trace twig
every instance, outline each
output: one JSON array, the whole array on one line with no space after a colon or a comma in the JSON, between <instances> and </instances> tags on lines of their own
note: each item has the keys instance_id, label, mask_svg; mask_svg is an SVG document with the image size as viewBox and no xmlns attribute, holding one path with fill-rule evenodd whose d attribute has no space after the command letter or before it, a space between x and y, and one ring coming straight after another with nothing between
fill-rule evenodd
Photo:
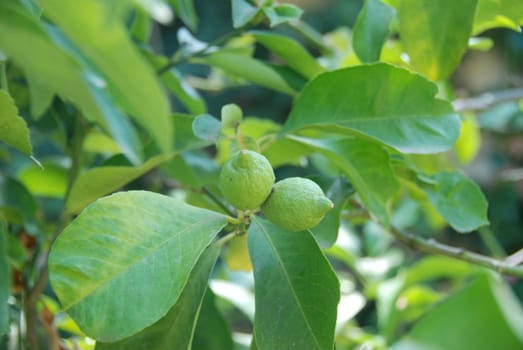
<instances>
[{"instance_id":1,"label":"twig","mask_svg":"<svg viewBox=\"0 0 523 350\"><path fill-rule=\"evenodd\" d=\"M238 29L230 32L214 40L209 43L203 48L189 54L185 56L180 57L176 57L171 60L164 66L160 68L157 72L158 76L163 74L173 67L186 62L192 58L205 54L208 50L214 46L220 45L228 40L233 37L243 32L245 29Z\"/></svg>"},{"instance_id":2,"label":"twig","mask_svg":"<svg viewBox=\"0 0 523 350\"><path fill-rule=\"evenodd\" d=\"M478 96L464 99L458 99L453 102L453 107L457 112L468 111L479 111L484 110L490 107L500 103L523 99L523 88L514 88L516 89L511 89L494 92L488 92Z\"/></svg>"},{"instance_id":3,"label":"twig","mask_svg":"<svg viewBox=\"0 0 523 350\"><path fill-rule=\"evenodd\" d=\"M429 253L442 255L468 262L491 269L503 274L513 276L519 278L523 278L523 266L515 266L507 262L472 252L465 249L449 246L438 242L432 239L426 239L410 233L401 231L397 229L393 228L390 231L397 239L413 249L424 252Z\"/></svg>"},{"instance_id":4,"label":"twig","mask_svg":"<svg viewBox=\"0 0 523 350\"><path fill-rule=\"evenodd\" d=\"M523 263L523 248L512 254L505 259L505 262L510 265L515 266Z\"/></svg>"}]
</instances>

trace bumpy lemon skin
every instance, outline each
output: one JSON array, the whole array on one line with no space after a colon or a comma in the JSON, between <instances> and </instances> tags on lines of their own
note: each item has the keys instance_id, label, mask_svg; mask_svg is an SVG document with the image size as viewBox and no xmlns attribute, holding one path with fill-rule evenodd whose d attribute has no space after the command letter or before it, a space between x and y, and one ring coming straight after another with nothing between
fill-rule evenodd
<instances>
[{"instance_id":1,"label":"bumpy lemon skin","mask_svg":"<svg viewBox=\"0 0 523 350\"><path fill-rule=\"evenodd\" d=\"M314 182L308 179L297 177L292 177L280 181L275 184L269 198L262 204L262 211L267 219L281 227L294 232L302 231L314 227L321 221L328 210L333 209L333 204L324 194L321 188Z\"/></svg>"},{"instance_id":2,"label":"bumpy lemon skin","mask_svg":"<svg viewBox=\"0 0 523 350\"><path fill-rule=\"evenodd\" d=\"M266 200L270 193L275 180L275 176L271 165L267 159L262 155L256 152L248 150L241 150L233 155L223 166L220 175L220 185L224 198L236 208L242 210L252 210L260 207L262 203Z\"/></svg>"}]
</instances>

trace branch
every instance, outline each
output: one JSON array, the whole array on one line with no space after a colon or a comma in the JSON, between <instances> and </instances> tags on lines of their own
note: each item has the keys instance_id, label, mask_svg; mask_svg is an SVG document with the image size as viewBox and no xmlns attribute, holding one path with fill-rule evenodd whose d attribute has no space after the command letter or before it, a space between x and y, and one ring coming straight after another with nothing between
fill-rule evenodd
<instances>
[{"instance_id":1,"label":"branch","mask_svg":"<svg viewBox=\"0 0 523 350\"><path fill-rule=\"evenodd\" d=\"M503 274L513 276L519 278L523 278L523 266L514 266L514 263L503 261L469 251L465 249L449 246L438 242L432 239L426 239L410 233L401 231L392 227L390 232L399 240L411 248L418 251L446 256L471 263L491 269Z\"/></svg>"},{"instance_id":2,"label":"branch","mask_svg":"<svg viewBox=\"0 0 523 350\"><path fill-rule=\"evenodd\" d=\"M468 111L479 111L484 110L490 107L500 103L523 99L523 88L514 88L516 89L511 89L494 92L488 92L478 96L465 99L457 99L452 103L454 108L457 112Z\"/></svg>"}]
</instances>

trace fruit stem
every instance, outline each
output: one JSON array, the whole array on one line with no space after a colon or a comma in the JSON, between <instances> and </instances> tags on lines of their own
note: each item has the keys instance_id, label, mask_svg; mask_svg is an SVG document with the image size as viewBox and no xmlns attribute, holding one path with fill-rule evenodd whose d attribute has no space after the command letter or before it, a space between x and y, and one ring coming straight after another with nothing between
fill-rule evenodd
<instances>
[{"instance_id":1,"label":"fruit stem","mask_svg":"<svg viewBox=\"0 0 523 350\"><path fill-rule=\"evenodd\" d=\"M221 246L223 246L228 242L238 236L242 234L242 231L239 229L237 229L217 240L217 244L218 244Z\"/></svg>"}]
</instances>

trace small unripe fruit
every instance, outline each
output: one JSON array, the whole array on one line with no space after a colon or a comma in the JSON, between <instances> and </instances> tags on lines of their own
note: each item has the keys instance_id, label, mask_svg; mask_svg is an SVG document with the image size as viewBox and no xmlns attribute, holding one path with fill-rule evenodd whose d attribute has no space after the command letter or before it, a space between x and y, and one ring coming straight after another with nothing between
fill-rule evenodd
<instances>
[{"instance_id":1,"label":"small unripe fruit","mask_svg":"<svg viewBox=\"0 0 523 350\"><path fill-rule=\"evenodd\" d=\"M247 150L241 150L235 154L223 165L220 176L220 185L224 198L239 210L250 210L258 208L266 200L270 193L275 180L274 172L268 160L262 155L253 151Z\"/></svg>"},{"instance_id":2,"label":"small unripe fruit","mask_svg":"<svg viewBox=\"0 0 523 350\"><path fill-rule=\"evenodd\" d=\"M313 227L317 225L328 211L333 208L333 204L324 194L321 188L314 182L308 179L297 177L292 177L277 182L273 187L272 193L262 206L262 210L266 218L279 226L291 231L302 231Z\"/></svg>"}]
</instances>

